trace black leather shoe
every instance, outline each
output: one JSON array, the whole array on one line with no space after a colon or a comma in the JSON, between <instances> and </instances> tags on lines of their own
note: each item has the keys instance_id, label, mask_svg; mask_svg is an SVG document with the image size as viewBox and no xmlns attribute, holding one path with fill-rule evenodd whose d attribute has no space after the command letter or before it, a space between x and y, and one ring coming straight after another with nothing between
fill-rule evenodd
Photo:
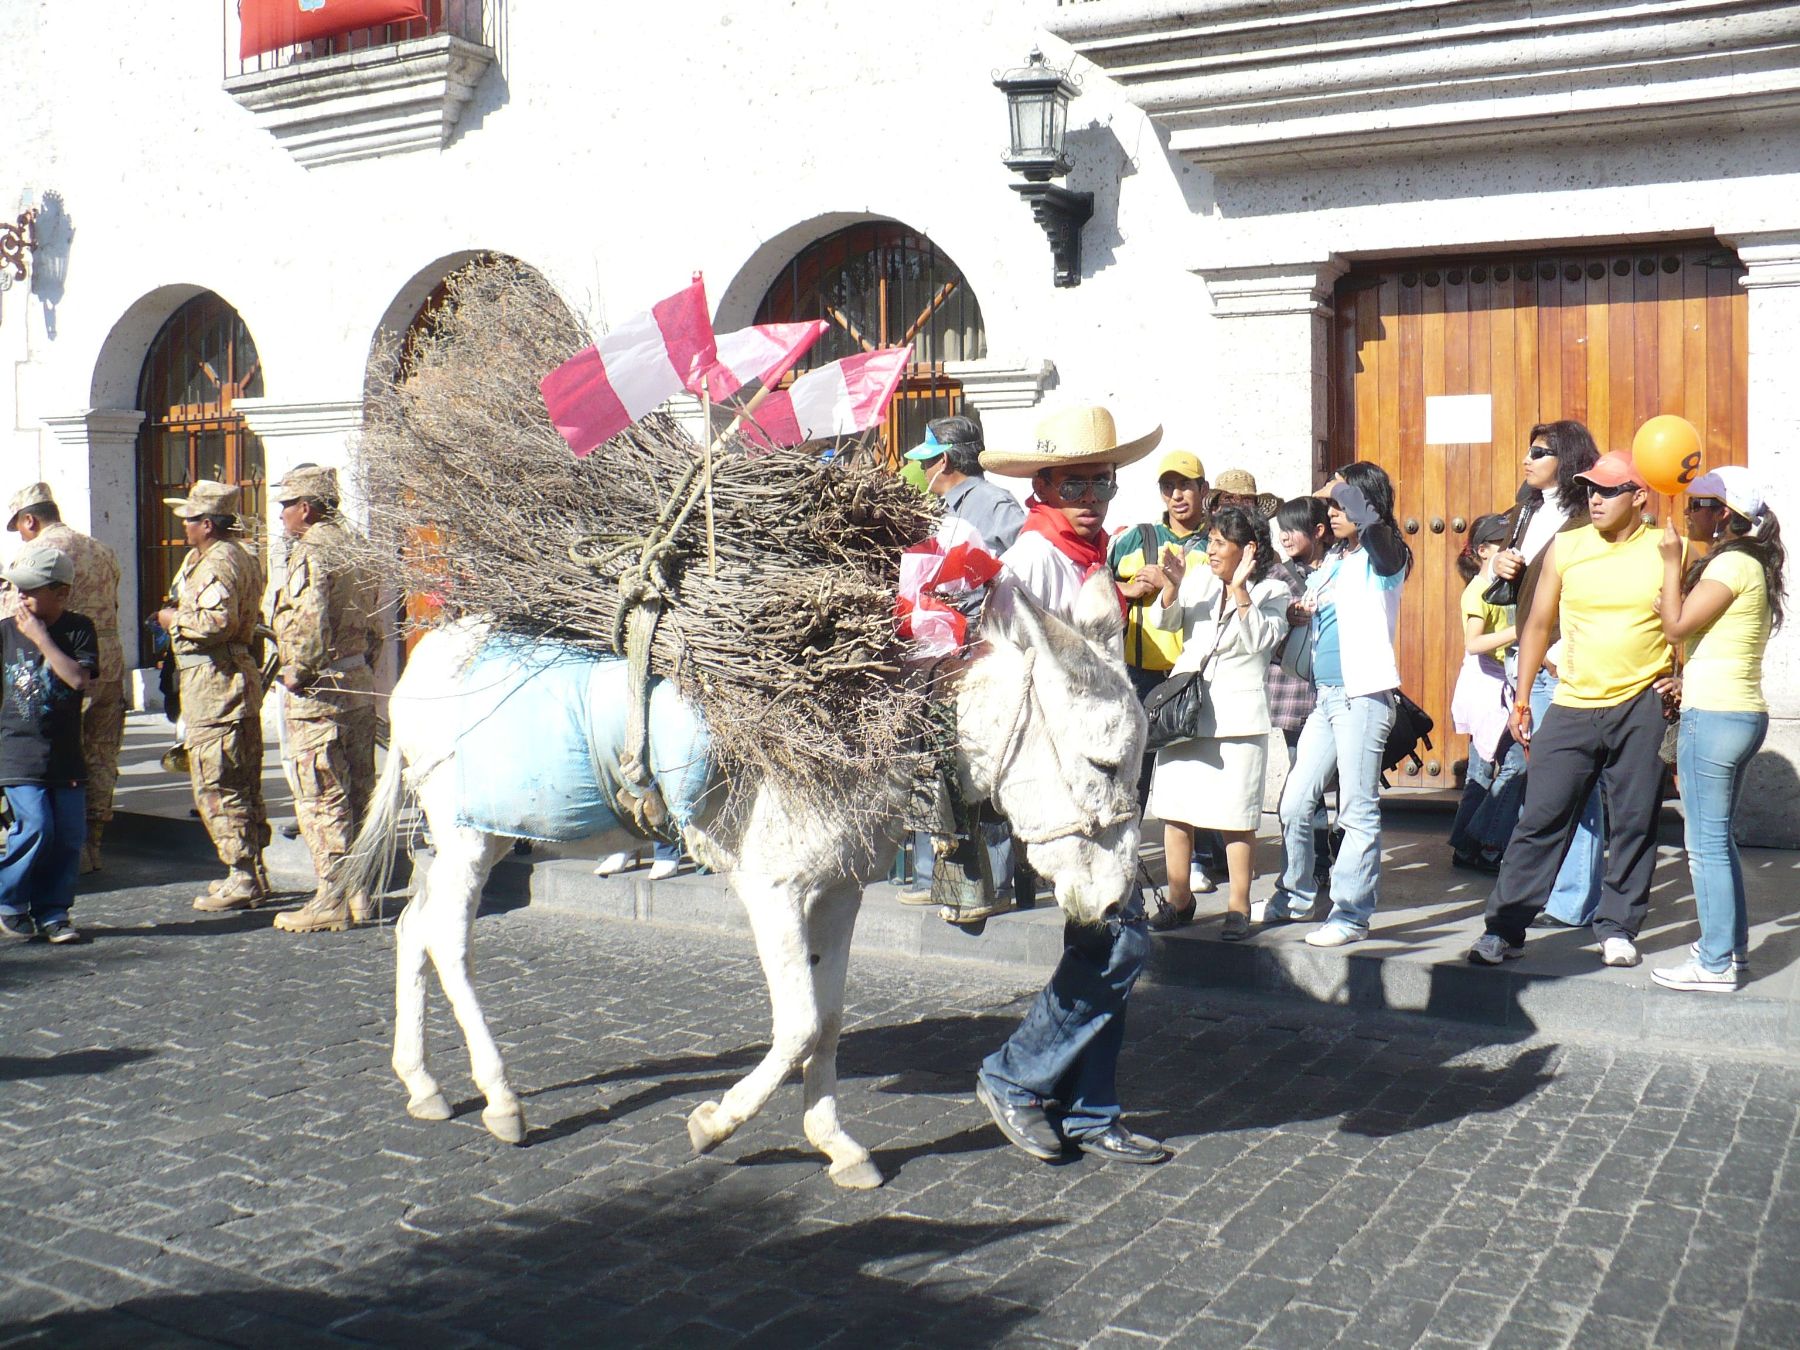
<instances>
[{"instance_id":1,"label":"black leather shoe","mask_svg":"<svg viewBox=\"0 0 1800 1350\"><path fill-rule=\"evenodd\" d=\"M1063 1140L1041 1107L1013 1105L1002 1100L978 1077L976 1087L976 1098L986 1109L996 1125L1011 1144L1042 1161L1052 1161L1063 1154Z\"/></svg>"},{"instance_id":2,"label":"black leather shoe","mask_svg":"<svg viewBox=\"0 0 1800 1350\"><path fill-rule=\"evenodd\" d=\"M1083 1136L1075 1142L1081 1150L1106 1160L1145 1165L1155 1165L1167 1160L1172 1154L1162 1143L1128 1130L1116 1122L1106 1130L1095 1135Z\"/></svg>"}]
</instances>

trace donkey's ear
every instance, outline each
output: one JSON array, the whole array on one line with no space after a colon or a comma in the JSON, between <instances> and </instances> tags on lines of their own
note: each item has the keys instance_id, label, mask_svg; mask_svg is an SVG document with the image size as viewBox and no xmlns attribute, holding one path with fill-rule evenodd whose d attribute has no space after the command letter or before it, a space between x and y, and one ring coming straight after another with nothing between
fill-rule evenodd
<instances>
[{"instance_id":1,"label":"donkey's ear","mask_svg":"<svg viewBox=\"0 0 1800 1350\"><path fill-rule=\"evenodd\" d=\"M1086 638L1110 649L1122 649L1124 618L1120 607L1117 588L1106 569L1097 569L1086 581L1078 594L1073 617L1073 626Z\"/></svg>"},{"instance_id":2,"label":"donkey's ear","mask_svg":"<svg viewBox=\"0 0 1800 1350\"><path fill-rule=\"evenodd\" d=\"M993 582L984 608L983 625L986 634L1003 639L1022 650L1044 645L1046 641L1046 616L1032 596L1010 575L1004 573Z\"/></svg>"}]
</instances>

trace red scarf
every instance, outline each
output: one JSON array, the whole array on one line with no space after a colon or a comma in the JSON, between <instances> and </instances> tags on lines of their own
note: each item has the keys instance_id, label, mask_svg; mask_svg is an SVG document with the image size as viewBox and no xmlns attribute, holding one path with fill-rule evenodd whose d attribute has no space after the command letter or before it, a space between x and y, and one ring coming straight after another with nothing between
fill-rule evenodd
<instances>
[{"instance_id":1,"label":"red scarf","mask_svg":"<svg viewBox=\"0 0 1800 1350\"><path fill-rule=\"evenodd\" d=\"M1036 533L1046 538L1056 550L1076 565L1084 582L1095 570L1107 570L1107 541L1103 533L1093 539L1088 539L1076 532L1065 513L1033 496L1027 500L1027 516L1019 533ZM1115 591L1123 612L1129 606L1115 585Z\"/></svg>"}]
</instances>

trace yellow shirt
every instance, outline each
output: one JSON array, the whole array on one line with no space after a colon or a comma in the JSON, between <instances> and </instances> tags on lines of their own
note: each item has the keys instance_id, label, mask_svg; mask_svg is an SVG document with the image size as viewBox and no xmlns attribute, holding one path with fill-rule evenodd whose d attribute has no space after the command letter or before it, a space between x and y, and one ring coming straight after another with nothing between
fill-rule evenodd
<instances>
[{"instance_id":1,"label":"yellow shirt","mask_svg":"<svg viewBox=\"0 0 1800 1350\"><path fill-rule=\"evenodd\" d=\"M1150 606L1157 602L1154 595L1129 602L1124 649L1128 666L1148 671L1169 671L1182 650L1182 632L1165 630L1145 621ZM1123 531L1114 539L1109 552L1109 567L1118 582L1129 581L1152 560L1144 559L1140 527L1133 526ZM1165 521L1155 526L1157 556L1163 546L1179 546L1189 569L1206 566L1207 534L1200 531L1180 532Z\"/></svg>"},{"instance_id":2,"label":"yellow shirt","mask_svg":"<svg viewBox=\"0 0 1800 1350\"><path fill-rule=\"evenodd\" d=\"M1762 689L1762 661L1773 623L1764 568L1756 559L1741 551L1728 551L1708 560L1701 580L1721 583L1733 594L1728 607L1706 630L1687 638L1682 700L1684 707L1723 712L1768 712Z\"/></svg>"},{"instance_id":3,"label":"yellow shirt","mask_svg":"<svg viewBox=\"0 0 1800 1350\"><path fill-rule=\"evenodd\" d=\"M1466 586L1461 596L1460 611L1464 618L1475 618L1483 621L1484 633L1491 634L1513 625L1514 621L1512 607L1490 604L1484 598L1484 593L1493 581L1493 577L1484 571L1478 573ZM1511 643L1495 649L1490 654L1496 661L1505 662Z\"/></svg>"},{"instance_id":4,"label":"yellow shirt","mask_svg":"<svg viewBox=\"0 0 1800 1350\"><path fill-rule=\"evenodd\" d=\"M1641 523L1631 535L1616 543L1608 543L1592 525L1557 535L1552 546L1561 580L1560 621L1563 649L1558 671L1560 681L1552 702L1566 707L1601 708L1624 704L1671 669L1671 655L1655 606L1661 591L1663 571L1656 531Z\"/></svg>"}]
</instances>

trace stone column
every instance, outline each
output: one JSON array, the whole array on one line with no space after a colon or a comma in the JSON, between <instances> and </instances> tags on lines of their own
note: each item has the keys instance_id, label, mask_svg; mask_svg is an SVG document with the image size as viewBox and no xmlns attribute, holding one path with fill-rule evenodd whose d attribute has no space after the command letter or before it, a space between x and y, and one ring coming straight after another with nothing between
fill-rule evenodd
<instances>
[{"instance_id":1,"label":"stone column","mask_svg":"<svg viewBox=\"0 0 1800 1350\"><path fill-rule=\"evenodd\" d=\"M121 572L118 624L127 669L136 665L141 628L138 557L137 435L145 414L137 409L90 409L82 412L42 418L59 447L44 471L68 524L106 544L118 556Z\"/></svg>"},{"instance_id":2,"label":"stone column","mask_svg":"<svg viewBox=\"0 0 1800 1350\"><path fill-rule=\"evenodd\" d=\"M1262 486L1285 494L1311 488L1326 457L1330 326L1334 283L1348 270L1348 263L1334 258L1268 266L1198 268L1214 303L1213 315L1223 325L1211 346L1215 361L1203 387L1214 402L1212 417L1219 451L1206 462L1241 459L1255 464L1270 480Z\"/></svg>"},{"instance_id":3,"label":"stone column","mask_svg":"<svg viewBox=\"0 0 1800 1350\"><path fill-rule=\"evenodd\" d=\"M1800 848L1800 816L1794 805L1800 798L1800 577L1793 564L1800 547L1800 459L1800 403L1795 400L1793 374L1800 347L1800 229L1722 237L1722 242L1735 249L1747 270L1741 282L1748 292L1748 370L1747 377L1749 464L1772 497L1771 507L1781 516L1789 558L1788 622L1773 635L1765 656L1763 687L1771 718L1767 741L1751 767L1738 815L1737 834L1742 843L1765 847Z\"/></svg>"}]
</instances>

